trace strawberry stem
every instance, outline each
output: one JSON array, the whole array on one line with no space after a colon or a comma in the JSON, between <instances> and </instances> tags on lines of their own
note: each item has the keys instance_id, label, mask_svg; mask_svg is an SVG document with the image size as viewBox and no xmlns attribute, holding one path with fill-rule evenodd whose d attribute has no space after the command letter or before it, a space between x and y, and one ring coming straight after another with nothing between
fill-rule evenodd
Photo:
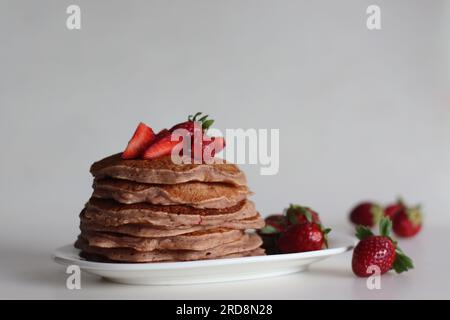
<instances>
[{"instance_id":1,"label":"strawberry stem","mask_svg":"<svg viewBox=\"0 0 450 320\"><path fill-rule=\"evenodd\" d=\"M203 113L201 112L197 112L193 117L193 121L197 121L197 117L201 115Z\"/></svg>"},{"instance_id":2,"label":"strawberry stem","mask_svg":"<svg viewBox=\"0 0 450 320\"><path fill-rule=\"evenodd\" d=\"M379 223L379 229L380 235L387 237L390 237L390 235L392 228L392 223L391 219L385 217L381 219Z\"/></svg>"},{"instance_id":3,"label":"strawberry stem","mask_svg":"<svg viewBox=\"0 0 450 320\"><path fill-rule=\"evenodd\" d=\"M201 117L200 117L202 114L202 112L198 112L193 115L189 115L188 117L188 121L196 121L201 122L203 131L207 131L211 126L214 122L214 120L212 119L208 119L208 116L210 115L205 115ZM201 118L198 118L199 117Z\"/></svg>"}]
</instances>

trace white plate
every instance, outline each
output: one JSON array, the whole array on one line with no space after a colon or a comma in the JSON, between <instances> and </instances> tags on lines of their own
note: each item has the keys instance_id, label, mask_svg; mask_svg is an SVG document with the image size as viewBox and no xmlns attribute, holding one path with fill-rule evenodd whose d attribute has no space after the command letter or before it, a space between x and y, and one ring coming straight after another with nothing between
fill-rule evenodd
<instances>
[{"instance_id":1,"label":"white plate","mask_svg":"<svg viewBox=\"0 0 450 320\"><path fill-rule=\"evenodd\" d=\"M54 251L53 258L57 263L64 265L78 265L83 271L100 276L115 282L127 284L158 285L173 285L243 280L277 276L302 271L311 264L331 256L343 253L352 249L355 242L354 238L343 234L330 234L329 239L329 248L324 250L287 254L282 254L263 256L181 262L147 263L109 263L91 262L79 257L79 250L70 245L63 246Z\"/></svg>"}]
</instances>

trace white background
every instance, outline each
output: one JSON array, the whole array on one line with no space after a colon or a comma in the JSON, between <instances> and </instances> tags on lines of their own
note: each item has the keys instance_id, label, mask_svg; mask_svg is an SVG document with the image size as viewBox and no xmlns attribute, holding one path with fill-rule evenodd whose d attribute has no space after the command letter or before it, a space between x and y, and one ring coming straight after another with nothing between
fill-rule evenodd
<instances>
[{"instance_id":1,"label":"white background","mask_svg":"<svg viewBox=\"0 0 450 320\"><path fill-rule=\"evenodd\" d=\"M0 144L2 148L0 179L0 297L53 298L101 298L105 297L172 298L201 297L274 298L367 298L450 297L444 270L450 266L445 237L450 221L450 178L449 33L450 1L276 1L272 0L107 1L0 1ZM326 223L337 231L351 232L346 220L347 212L358 200L372 199L385 203L401 195L412 203L422 203L425 211L425 230L418 238L401 242L420 267L401 277L388 276L389 290L373 293L365 289L364 280L354 278L350 270L350 255L330 259L308 273L246 284L210 285L201 289L135 288L119 286L88 278L91 289L76 293L65 290L63 269L50 261L51 249L73 241L77 234L79 211L90 195L91 178L88 172L91 162L123 149L138 122L143 121L158 130L183 120L195 111L204 111L216 118L216 128L280 128L280 172L274 176L260 176L258 166L244 166L257 206L263 215L279 211L290 202L308 205L318 210ZM82 31L68 31L65 25L66 7L74 3L81 5ZM369 31L366 27L366 7L375 2L382 9L382 31Z\"/></svg>"}]
</instances>

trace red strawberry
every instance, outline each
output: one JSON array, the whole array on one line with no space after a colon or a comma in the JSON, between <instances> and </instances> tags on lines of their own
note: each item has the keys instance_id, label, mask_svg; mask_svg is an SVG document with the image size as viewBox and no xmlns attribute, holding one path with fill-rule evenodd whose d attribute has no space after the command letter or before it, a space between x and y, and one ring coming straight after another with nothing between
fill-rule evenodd
<instances>
[{"instance_id":1,"label":"red strawberry","mask_svg":"<svg viewBox=\"0 0 450 320\"><path fill-rule=\"evenodd\" d=\"M137 127L125 150L122 154L122 159L133 159L137 158L142 155L142 154L148 147L151 144L155 137L153 130L145 124L141 122Z\"/></svg>"},{"instance_id":2,"label":"red strawberry","mask_svg":"<svg viewBox=\"0 0 450 320\"><path fill-rule=\"evenodd\" d=\"M392 220L396 215L399 212L406 207L402 200L400 199L395 203L391 204L384 208L384 215Z\"/></svg>"},{"instance_id":3,"label":"red strawberry","mask_svg":"<svg viewBox=\"0 0 450 320\"><path fill-rule=\"evenodd\" d=\"M354 224L361 225L369 227L373 227L384 215L383 209L378 205L374 203L370 202L363 202L353 208L350 214L350 219Z\"/></svg>"},{"instance_id":4,"label":"red strawberry","mask_svg":"<svg viewBox=\"0 0 450 320\"><path fill-rule=\"evenodd\" d=\"M214 157L216 153L222 151L225 146L225 139L222 137L211 137L209 141L203 141L202 144L202 157L206 160L207 160Z\"/></svg>"},{"instance_id":5,"label":"red strawberry","mask_svg":"<svg viewBox=\"0 0 450 320\"><path fill-rule=\"evenodd\" d=\"M385 273L391 269L396 257L396 253L394 244L389 238L382 236L371 236L358 244L354 250L352 262L352 268L354 273L358 276L363 277L370 276L374 271L370 272L369 267L375 265L379 267L381 274Z\"/></svg>"},{"instance_id":6,"label":"red strawberry","mask_svg":"<svg viewBox=\"0 0 450 320\"><path fill-rule=\"evenodd\" d=\"M284 232L287 226L287 220L285 216L281 214L275 214L269 216L265 219L265 223L266 223L265 227L259 230L258 233L263 234L279 234L280 232Z\"/></svg>"},{"instance_id":7,"label":"red strawberry","mask_svg":"<svg viewBox=\"0 0 450 320\"><path fill-rule=\"evenodd\" d=\"M194 116L190 115L187 121L174 125L169 131L173 132L178 129L184 129L188 131L189 133L194 134L195 122L199 122L201 125L202 131L207 131L207 130L214 122L215 121L211 119L207 119L208 115L206 115L200 118L197 118L202 114L201 112L197 112Z\"/></svg>"},{"instance_id":8,"label":"red strawberry","mask_svg":"<svg viewBox=\"0 0 450 320\"><path fill-rule=\"evenodd\" d=\"M327 247L326 235L331 229L323 230L319 224L313 222L311 223L306 223L290 225L283 234L282 233L278 241L278 247L281 252L286 253L290 253L310 251L320 250Z\"/></svg>"},{"instance_id":9,"label":"red strawberry","mask_svg":"<svg viewBox=\"0 0 450 320\"><path fill-rule=\"evenodd\" d=\"M203 163L207 162L214 157L216 153L220 152L225 146L225 139L222 137L209 137L205 140L206 136L202 134L197 138L195 133L191 138L191 146L188 154L190 154L192 159Z\"/></svg>"},{"instance_id":10,"label":"red strawberry","mask_svg":"<svg viewBox=\"0 0 450 320\"><path fill-rule=\"evenodd\" d=\"M352 269L355 274L360 277L368 277L372 275L374 271L371 267L377 266L382 274L392 269L399 273L406 271L409 269L413 268L412 260L408 257L397 247L397 243L390 238L390 233L392 226L392 221L388 218L382 218L380 221L380 236L375 236L367 227L359 226L358 225L356 235L361 241L358 243L353 252L352 263Z\"/></svg>"},{"instance_id":11,"label":"red strawberry","mask_svg":"<svg viewBox=\"0 0 450 320\"><path fill-rule=\"evenodd\" d=\"M143 155L143 159L152 159L171 154L173 148L178 144L180 140L176 141L172 141L172 135L170 131L165 129L158 133L157 138L145 151Z\"/></svg>"},{"instance_id":12,"label":"red strawberry","mask_svg":"<svg viewBox=\"0 0 450 320\"><path fill-rule=\"evenodd\" d=\"M393 220L393 229L395 234L401 237L411 237L417 234L420 230L422 226L422 215L421 210L419 206L412 208L408 208L404 207L397 213Z\"/></svg>"},{"instance_id":13,"label":"red strawberry","mask_svg":"<svg viewBox=\"0 0 450 320\"><path fill-rule=\"evenodd\" d=\"M222 150L225 145L225 141L221 137L215 138L211 138L211 140L205 141L204 138L204 134L208 129L215 121L211 119L207 119L208 115L200 117L202 113L198 111L194 116L190 115L187 121L177 124L170 129L169 132L174 132L181 129L187 130L188 135L191 137L191 144L189 152L186 152L189 150L183 150L183 154L186 155L190 154L192 159L199 161L204 162L203 156L209 159L214 156L216 152Z\"/></svg>"},{"instance_id":14,"label":"red strawberry","mask_svg":"<svg viewBox=\"0 0 450 320\"><path fill-rule=\"evenodd\" d=\"M162 130L158 132L155 136L155 141L156 141L169 134L169 130L166 129L162 129Z\"/></svg>"},{"instance_id":15,"label":"red strawberry","mask_svg":"<svg viewBox=\"0 0 450 320\"><path fill-rule=\"evenodd\" d=\"M306 207L294 204L290 204L290 205L286 210L286 214L288 221L289 224L298 224L312 222L319 224L321 223L320 220L318 213L314 211L308 207Z\"/></svg>"},{"instance_id":16,"label":"red strawberry","mask_svg":"<svg viewBox=\"0 0 450 320\"><path fill-rule=\"evenodd\" d=\"M287 220L285 216L281 214L276 214L268 216L265 220L265 227L257 231L263 241L263 246L265 249L267 254L275 254L279 253L277 243L279 237L281 233L285 231L287 224Z\"/></svg>"}]
</instances>

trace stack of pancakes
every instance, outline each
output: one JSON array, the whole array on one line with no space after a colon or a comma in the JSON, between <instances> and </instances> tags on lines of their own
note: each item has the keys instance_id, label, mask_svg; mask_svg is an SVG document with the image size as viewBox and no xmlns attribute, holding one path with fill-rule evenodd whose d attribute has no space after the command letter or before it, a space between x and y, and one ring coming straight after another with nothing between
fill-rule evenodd
<instances>
[{"instance_id":1,"label":"stack of pancakes","mask_svg":"<svg viewBox=\"0 0 450 320\"><path fill-rule=\"evenodd\" d=\"M80 226L81 232L74 246L82 250L81 255L90 260L131 262L181 261L263 255L262 242L257 234L246 232L246 229L256 229L264 227L264 221L256 210L254 204L247 198L250 194L244 173L234 164L224 163L175 165L169 156L150 160L124 160L117 154L94 163L90 169L94 177L93 194L80 215Z\"/></svg>"}]
</instances>

